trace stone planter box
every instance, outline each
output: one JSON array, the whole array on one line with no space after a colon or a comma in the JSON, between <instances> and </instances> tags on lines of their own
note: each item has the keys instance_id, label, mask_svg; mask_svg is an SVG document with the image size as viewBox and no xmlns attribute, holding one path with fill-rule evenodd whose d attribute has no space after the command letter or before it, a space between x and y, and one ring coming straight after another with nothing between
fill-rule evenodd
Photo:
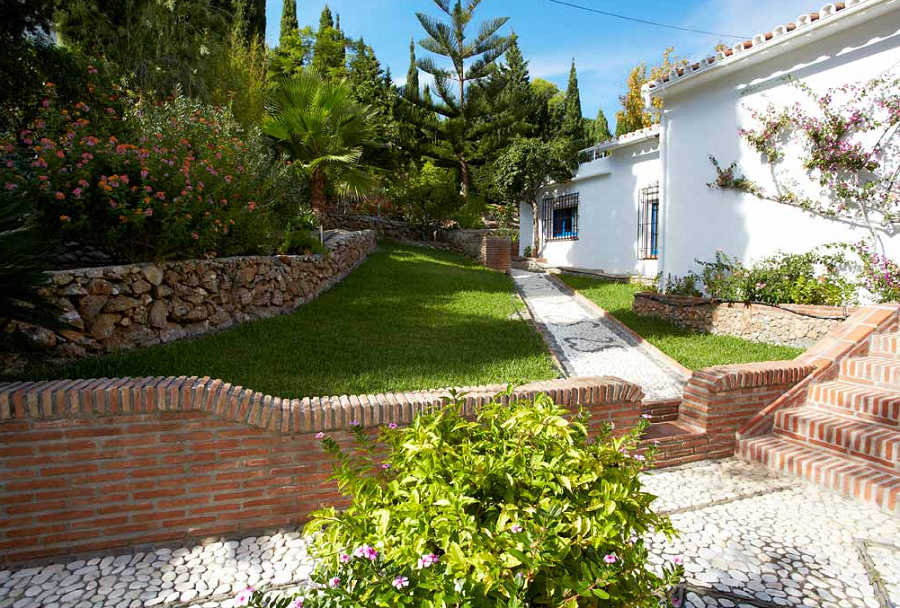
<instances>
[{"instance_id":1,"label":"stone planter box","mask_svg":"<svg viewBox=\"0 0 900 608\"><path fill-rule=\"evenodd\" d=\"M651 316L666 320L681 328L704 333L735 336L756 342L805 348L809 347L827 335L831 329L845 320L856 309L840 307L784 304L777 307L759 304L730 303L695 297L639 293L634 296L633 311L640 316Z\"/></svg>"}]
</instances>

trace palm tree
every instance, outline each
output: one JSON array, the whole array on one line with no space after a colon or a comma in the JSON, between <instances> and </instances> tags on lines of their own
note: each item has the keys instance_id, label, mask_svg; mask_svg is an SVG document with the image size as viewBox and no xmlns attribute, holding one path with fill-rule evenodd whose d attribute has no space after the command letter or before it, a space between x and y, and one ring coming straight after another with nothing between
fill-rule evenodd
<instances>
[{"instance_id":1,"label":"palm tree","mask_svg":"<svg viewBox=\"0 0 900 608\"><path fill-rule=\"evenodd\" d=\"M360 196L372 190L376 182L361 161L363 148L372 138L369 126L372 118L372 110L354 101L351 88L345 80L326 79L311 70L305 70L300 73L280 81L271 94L267 107L267 115L262 124L262 131L276 141L276 147L291 158L297 168L309 182L313 212L320 216L327 208L327 193L329 188L341 195Z\"/></svg>"}]
</instances>

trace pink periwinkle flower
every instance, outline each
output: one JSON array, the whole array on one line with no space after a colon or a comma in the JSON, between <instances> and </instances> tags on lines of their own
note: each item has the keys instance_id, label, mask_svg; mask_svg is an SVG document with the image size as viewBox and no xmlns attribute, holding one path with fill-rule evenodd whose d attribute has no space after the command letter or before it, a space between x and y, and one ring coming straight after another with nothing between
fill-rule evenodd
<instances>
[{"instance_id":1,"label":"pink periwinkle flower","mask_svg":"<svg viewBox=\"0 0 900 608\"><path fill-rule=\"evenodd\" d=\"M237 594L236 600L238 604L244 606L248 605L253 594L256 589L249 587Z\"/></svg>"},{"instance_id":2,"label":"pink periwinkle flower","mask_svg":"<svg viewBox=\"0 0 900 608\"><path fill-rule=\"evenodd\" d=\"M373 562L378 556L378 551L369 545L364 545L354 550L353 555L355 557L368 559Z\"/></svg>"},{"instance_id":3,"label":"pink periwinkle flower","mask_svg":"<svg viewBox=\"0 0 900 608\"><path fill-rule=\"evenodd\" d=\"M648 420L652 419L652 415L647 413L641 415L642 418Z\"/></svg>"},{"instance_id":4,"label":"pink periwinkle flower","mask_svg":"<svg viewBox=\"0 0 900 608\"><path fill-rule=\"evenodd\" d=\"M604 562L608 564L612 564L616 563L618 559L616 555L612 554L606 554L604 558Z\"/></svg>"},{"instance_id":5,"label":"pink periwinkle flower","mask_svg":"<svg viewBox=\"0 0 900 608\"><path fill-rule=\"evenodd\" d=\"M682 565L684 560L683 561L683 556L677 556L672 559L672 562L676 565Z\"/></svg>"},{"instance_id":6,"label":"pink periwinkle flower","mask_svg":"<svg viewBox=\"0 0 900 608\"><path fill-rule=\"evenodd\" d=\"M339 577L335 577L329 580L329 586L333 588L337 588L340 584L341 583L341 579Z\"/></svg>"},{"instance_id":7,"label":"pink periwinkle flower","mask_svg":"<svg viewBox=\"0 0 900 608\"><path fill-rule=\"evenodd\" d=\"M431 553L427 554L424 554L419 558L418 563L418 569L428 568L438 563L440 559L438 555Z\"/></svg>"},{"instance_id":8,"label":"pink periwinkle flower","mask_svg":"<svg viewBox=\"0 0 900 608\"><path fill-rule=\"evenodd\" d=\"M681 604L681 602L678 597L673 597L671 601L673 607L675 608L679 608Z\"/></svg>"},{"instance_id":9,"label":"pink periwinkle flower","mask_svg":"<svg viewBox=\"0 0 900 608\"><path fill-rule=\"evenodd\" d=\"M399 576L391 583L395 588L399 590L409 586L409 579L404 576Z\"/></svg>"},{"instance_id":10,"label":"pink periwinkle flower","mask_svg":"<svg viewBox=\"0 0 900 608\"><path fill-rule=\"evenodd\" d=\"M645 456L639 454L634 456L635 460L640 461L642 461L641 462L645 460Z\"/></svg>"},{"instance_id":11,"label":"pink periwinkle flower","mask_svg":"<svg viewBox=\"0 0 900 608\"><path fill-rule=\"evenodd\" d=\"M392 422L388 424L388 428L390 429L394 429L398 428L398 425L396 423Z\"/></svg>"},{"instance_id":12,"label":"pink periwinkle flower","mask_svg":"<svg viewBox=\"0 0 900 608\"><path fill-rule=\"evenodd\" d=\"M519 525L515 524L511 526L510 531L515 534L522 532L523 528Z\"/></svg>"},{"instance_id":13,"label":"pink periwinkle flower","mask_svg":"<svg viewBox=\"0 0 900 608\"><path fill-rule=\"evenodd\" d=\"M291 608L303 608L303 604L304 602L303 598L298 598L291 604Z\"/></svg>"},{"instance_id":14,"label":"pink periwinkle flower","mask_svg":"<svg viewBox=\"0 0 900 608\"><path fill-rule=\"evenodd\" d=\"M389 463L383 463L380 467L384 470L388 470L390 469L392 465Z\"/></svg>"},{"instance_id":15,"label":"pink periwinkle flower","mask_svg":"<svg viewBox=\"0 0 900 608\"><path fill-rule=\"evenodd\" d=\"M346 553L342 553L341 555L340 553L339 559L340 563L345 564L349 563L350 559L351 561L351 557L350 555Z\"/></svg>"},{"instance_id":16,"label":"pink periwinkle flower","mask_svg":"<svg viewBox=\"0 0 900 608\"><path fill-rule=\"evenodd\" d=\"M317 432L315 436L316 439L322 439L325 437L325 433L323 432Z\"/></svg>"},{"instance_id":17,"label":"pink periwinkle flower","mask_svg":"<svg viewBox=\"0 0 900 608\"><path fill-rule=\"evenodd\" d=\"M362 425L361 424L358 420L354 420L349 424L353 427L357 427Z\"/></svg>"}]
</instances>

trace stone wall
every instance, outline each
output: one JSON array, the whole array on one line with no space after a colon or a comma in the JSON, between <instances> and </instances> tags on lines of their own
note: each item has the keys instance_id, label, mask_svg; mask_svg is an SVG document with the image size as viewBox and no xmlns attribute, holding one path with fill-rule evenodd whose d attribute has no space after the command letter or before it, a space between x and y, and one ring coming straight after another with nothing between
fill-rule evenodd
<instances>
[{"instance_id":1,"label":"stone wall","mask_svg":"<svg viewBox=\"0 0 900 608\"><path fill-rule=\"evenodd\" d=\"M373 430L391 422L407 425L417 413L443 407L448 390L294 400L275 398L217 380L182 378L134 378L0 384L0 565L74 553L242 533L293 525L304 521L311 511L323 506L347 504L330 480L331 460L322 450L317 433L324 432L346 446L351 442L350 428L355 422ZM611 422L619 435L635 427L641 412L641 391L637 386L615 378L584 378L533 383L515 390L512 399L529 399L542 391L561 404L584 409L590 414L591 430ZM494 398L505 386L464 387L466 413Z\"/></svg>"},{"instance_id":2,"label":"stone wall","mask_svg":"<svg viewBox=\"0 0 900 608\"><path fill-rule=\"evenodd\" d=\"M427 232L424 228L415 226L403 221L374 216L331 214L322 218L322 223L325 228L357 231L362 230L375 230L379 239L389 239L399 241L430 241L434 239L434 235Z\"/></svg>"},{"instance_id":3,"label":"stone wall","mask_svg":"<svg viewBox=\"0 0 900 608\"><path fill-rule=\"evenodd\" d=\"M51 272L46 295L61 306L67 327L57 331L31 326L20 326L18 330L59 358L76 358L158 344L225 329L235 324L285 313L313 299L339 281L366 258L376 247L375 231L345 232L333 231L326 234L327 255L284 256L256 256L112 266Z\"/></svg>"},{"instance_id":4,"label":"stone wall","mask_svg":"<svg viewBox=\"0 0 900 608\"><path fill-rule=\"evenodd\" d=\"M787 304L776 307L759 304L728 303L718 302L703 298L639 293L634 295L633 310L638 315L662 318L682 328L700 332L734 336L757 342L807 348L823 338L850 315L854 309L826 306L791 305Z\"/></svg>"}]
</instances>

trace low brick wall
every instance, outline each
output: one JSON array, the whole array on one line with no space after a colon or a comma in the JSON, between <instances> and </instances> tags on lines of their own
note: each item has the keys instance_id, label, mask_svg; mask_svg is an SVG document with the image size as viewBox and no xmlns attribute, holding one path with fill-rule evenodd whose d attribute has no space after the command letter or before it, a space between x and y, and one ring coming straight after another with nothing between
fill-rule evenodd
<instances>
[{"instance_id":1,"label":"low brick wall","mask_svg":"<svg viewBox=\"0 0 900 608\"><path fill-rule=\"evenodd\" d=\"M637 315L662 318L682 328L700 332L734 336L757 342L806 348L818 342L852 313L853 309L825 306L783 305L776 307L759 304L724 303L696 297L639 293L634 296L632 308Z\"/></svg>"},{"instance_id":2,"label":"low brick wall","mask_svg":"<svg viewBox=\"0 0 900 608\"><path fill-rule=\"evenodd\" d=\"M320 447L316 432L326 432L340 442L349 444L352 421L371 429L390 422L406 424L418 413L443 406L448 390L294 400L280 399L207 378L129 378L0 384L0 561L7 564L64 554L247 532L297 524L319 506L344 504L334 484L328 481L332 463ZM584 407L591 415L591 427L611 422L619 435L635 427L641 413L641 391L637 386L611 377L538 382L516 389L512 399L528 399L543 391L559 404ZM466 412L494 398L505 386L464 388Z\"/></svg>"},{"instance_id":3,"label":"low brick wall","mask_svg":"<svg viewBox=\"0 0 900 608\"><path fill-rule=\"evenodd\" d=\"M68 328L55 331L33 326L21 326L19 330L35 343L50 350L52 356L69 359L169 342L182 338L224 329L246 321L286 313L311 300L338 282L363 261L377 247L374 231L326 233L327 255L280 256L257 256L125 265L51 272L45 294L61 306Z\"/></svg>"}]
</instances>

